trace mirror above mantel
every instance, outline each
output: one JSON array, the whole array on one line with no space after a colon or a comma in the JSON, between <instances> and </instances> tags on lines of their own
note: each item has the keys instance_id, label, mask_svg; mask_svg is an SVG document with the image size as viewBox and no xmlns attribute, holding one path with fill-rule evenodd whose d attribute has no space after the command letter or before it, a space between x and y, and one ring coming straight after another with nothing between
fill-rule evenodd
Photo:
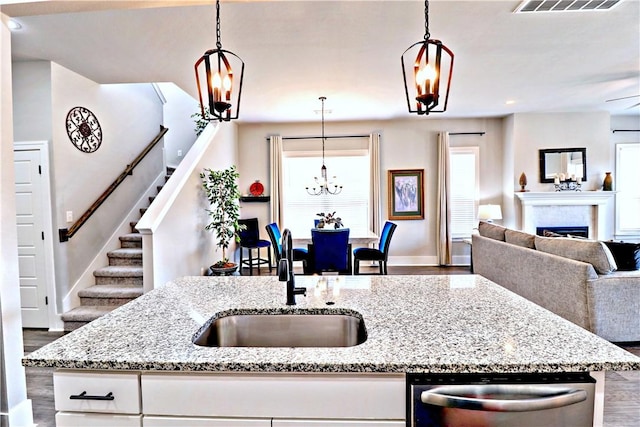
<instances>
[{"instance_id":1,"label":"mirror above mantel","mask_svg":"<svg viewBox=\"0 0 640 427\"><path fill-rule=\"evenodd\" d=\"M543 149L539 150L540 177L540 183L553 183L556 176L563 175L568 178L573 176L577 179L580 178L583 182L587 180L586 157L586 148L560 148L556 149Z\"/></svg>"}]
</instances>

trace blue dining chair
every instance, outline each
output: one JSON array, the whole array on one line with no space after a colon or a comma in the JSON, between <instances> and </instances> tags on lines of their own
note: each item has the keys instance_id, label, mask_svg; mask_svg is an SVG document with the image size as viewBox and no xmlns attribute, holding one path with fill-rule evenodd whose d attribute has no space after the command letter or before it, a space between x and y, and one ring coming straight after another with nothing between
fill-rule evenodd
<instances>
[{"instance_id":1,"label":"blue dining chair","mask_svg":"<svg viewBox=\"0 0 640 427\"><path fill-rule=\"evenodd\" d=\"M276 265L277 265L282 257L282 247L281 242L282 238L280 230L278 224L272 223L265 226L265 228L270 238L274 253L275 257ZM308 271L307 265L308 253L307 249L303 248L293 248L293 262L301 261L303 265L303 271L306 275Z\"/></svg>"},{"instance_id":2,"label":"blue dining chair","mask_svg":"<svg viewBox=\"0 0 640 427\"><path fill-rule=\"evenodd\" d=\"M358 275L360 262L361 260L368 261L378 261L381 275L388 275L387 264L390 242L397 225L394 223L387 221L384 225L379 244L378 249L368 248L358 248L353 251L354 259L354 274Z\"/></svg>"},{"instance_id":3,"label":"blue dining chair","mask_svg":"<svg viewBox=\"0 0 640 427\"><path fill-rule=\"evenodd\" d=\"M343 228L339 229L311 229L312 244L308 245L309 259L309 270L313 273L321 274L323 272L337 272L340 274L352 274L351 251L351 245L349 242L349 228Z\"/></svg>"}]
</instances>

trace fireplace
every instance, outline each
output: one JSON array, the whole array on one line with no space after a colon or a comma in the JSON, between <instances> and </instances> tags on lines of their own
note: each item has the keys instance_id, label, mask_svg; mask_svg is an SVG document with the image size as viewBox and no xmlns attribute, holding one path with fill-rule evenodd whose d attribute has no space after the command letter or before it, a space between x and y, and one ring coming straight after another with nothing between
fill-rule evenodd
<instances>
[{"instance_id":1,"label":"fireplace","mask_svg":"<svg viewBox=\"0 0 640 427\"><path fill-rule=\"evenodd\" d=\"M551 227L536 227L536 234L540 236L544 236L544 231L548 231L565 236L569 235L574 236L588 238L589 236L589 226L553 226Z\"/></svg>"},{"instance_id":2,"label":"fireplace","mask_svg":"<svg viewBox=\"0 0 640 427\"><path fill-rule=\"evenodd\" d=\"M613 223L612 219L608 219L608 205L616 192L604 191L586 191L580 192L565 191L561 192L519 192L515 193L521 204L520 226L523 231L534 234L537 228L542 226L563 227L578 224L588 226L588 237L592 239L604 240L612 230L608 231L608 224Z\"/></svg>"}]
</instances>

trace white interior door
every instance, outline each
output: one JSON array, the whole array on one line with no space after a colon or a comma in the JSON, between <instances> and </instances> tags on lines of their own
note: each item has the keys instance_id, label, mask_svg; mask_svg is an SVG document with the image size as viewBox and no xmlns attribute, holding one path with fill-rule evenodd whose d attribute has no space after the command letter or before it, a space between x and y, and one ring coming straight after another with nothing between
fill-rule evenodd
<instances>
[{"instance_id":1,"label":"white interior door","mask_svg":"<svg viewBox=\"0 0 640 427\"><path fill-rule=\"evenodd\" d=\"M14 151L18 248L20 284L21 309L23 327L34 328L49 328L48 315L44 244L44 225L42 185L39 150L20 150Z\"/></svg>"}]
</instances>

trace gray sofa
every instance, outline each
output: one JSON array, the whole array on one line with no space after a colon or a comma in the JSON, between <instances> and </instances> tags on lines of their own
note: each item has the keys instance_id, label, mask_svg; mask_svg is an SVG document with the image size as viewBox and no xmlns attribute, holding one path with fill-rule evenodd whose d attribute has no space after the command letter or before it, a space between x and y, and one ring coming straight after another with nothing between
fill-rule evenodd
<instances>
[{"instance_id":1,"label":"gray sofa","mask_svg":"<svg viewBox=\"0 0 640 427\"><path fill-rule=\"evenodd\" d=\"M612 342L640 341L640 271L616 271L616 264L606 246L600 242L566 238L541 237L487 223L480 223L479 234L472 235L472 258L474 273L479 274L562 317Z\"/></svg>"}]
</instances>

